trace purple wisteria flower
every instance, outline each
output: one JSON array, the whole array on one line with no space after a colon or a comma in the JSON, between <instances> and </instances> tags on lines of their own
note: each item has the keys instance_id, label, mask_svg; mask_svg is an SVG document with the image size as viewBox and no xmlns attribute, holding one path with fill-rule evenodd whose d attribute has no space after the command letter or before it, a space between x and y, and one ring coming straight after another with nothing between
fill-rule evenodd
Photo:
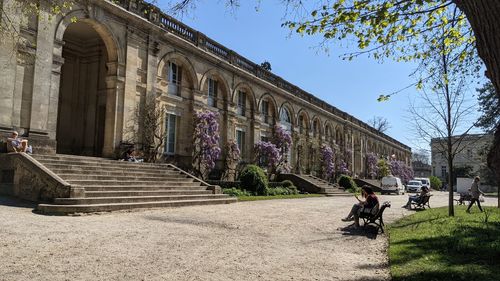
<instances>
[{"instance_id":1,"label":"purple wisteria flower","mask_svg":"<svg viewBox=\"0 0 500 281\"><path fill-rule=\"evenodd\" d=\"M401 178L402 181L406 183L407 182L413 178L414 174L414 173L411 167L407 166L403 161L393 160L391 161L390 161L389 165L392 175Z\"/></svg>"},{"instance_id":2,"label":"purple wisteria flower","mask_svg":"<svg viewBox=\"0 0 500 281\"><path fill-rule=\"evenodd\" d=\"M368 153L366 157L367 169L367 173L369 177L374 178L377 174L378 170L377 167L378 157L373 153Z\"/></svg>"},{"instance_id":3,"label":"purple wisteria flower","mask_svg":"<svg viewBox=\"0 0 500 281\"><path fill-rule=\"evenodd\" d=\"M221 151L219 144L220 135L219 134L219 126L218 121L219 113L210 111L197 111L194 115L194 127L193 140L194 144L193 159L193 167L205 178L211 170L215 167L216 160L220 158Z\"/></svg>"},{"instance_id":4,"label":"purple wisteria flower","mask_svg":"<svg viewBox=\"0 0 500 281\"><path fill-rule=\"evenodd\" d=\"M324 175L326 179L330 179L332 176L334 172L335 165L334 164L334 153L331 147L323 144L320 150L322 158L322 164L324 171Z\"/></svg>"},{"instance_id":5,"label":"purple wisteria flower","mask_svg":"<svg viewBox=\"0 0 500 281\"><path fill-rule=\"evenodd\" d=\"M276 146L279 151L280 155L280 159L277 166L278 166L279 170L286 173L290 172L291 168L288 162L288 154L290 150L292 143L292 139L291 134L279 125L274 125L274 134L272 142Z\"/></svg>"},{"instance_id":6,"label":"purple wisteria flower","mask_svg":"<svg viewBox=\"0 0 500 281\"><path fill-rule=\"evenodd\" d=\"M279 150L276 145L270 142L262 141L257 143L254 147L254 151L256 156L256 161L259 165L267 168L271 171L274 171L277 167L281 160L281 155Z\"/></svg>"}]
</instances>

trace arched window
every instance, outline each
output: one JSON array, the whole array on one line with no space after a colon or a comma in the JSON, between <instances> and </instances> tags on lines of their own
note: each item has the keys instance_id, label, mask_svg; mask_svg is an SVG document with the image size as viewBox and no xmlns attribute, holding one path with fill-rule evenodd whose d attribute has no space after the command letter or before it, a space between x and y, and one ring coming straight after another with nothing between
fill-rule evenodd
<instances>
[{"instance_id":1,"label":"arched window","mask_svg":"<svg viewBox=\"0 0 500 281\"><path fill-rule=\"evenodd\" d=\"M287 108L283 107L280 113L280 119L281 125L287 129L289 131L291 131L292 127L291 116Z\"/></svg>"},{"instance_id":2,"label":"arched window","mask_svg":"<svg viewBox=\"0 0 500 281\"><path fill-rule=\"evenodd\" d=\"M317 119L315 119L313 123L313 137L319 137L319 123Z\"/></svg>"},{"instance_id":3,"label":"arched window","mask_svg":"<svg viewBox=\"0 0 500 281\"><path fill-rule=\"evenodd\" d=\"M182 79L182 69L177 63L170 61L168 61L168 74L167 72L168 78L168 87L167 92L168 94L173 95L180 96L181 83Z\"/></svg>"},{"instance_id":4,"label":"arched window","mask_svg":"<svg viewBox=\"0 0 500 281\"><path fill-rule=\"evenodd\" d=\"M213 107L217 107L217 103L218 87L218 83L215 79L211 78L210 77L207 81L208 87L207 86L208 93L207 91L208 97L207 102L209 106Z\"/></svg>"}]
</instances>

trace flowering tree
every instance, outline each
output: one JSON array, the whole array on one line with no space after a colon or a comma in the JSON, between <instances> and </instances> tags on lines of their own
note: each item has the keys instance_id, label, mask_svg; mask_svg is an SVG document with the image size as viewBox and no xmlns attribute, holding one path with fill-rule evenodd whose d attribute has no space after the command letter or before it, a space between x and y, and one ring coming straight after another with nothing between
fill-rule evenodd
<instances>
[{"instance_id":1,"label":"flowering tree","mask_svg":"<svg viewBox=\"0 0 500 281\"><path fill-rule=\"evenodd\" d=\"M378 157L373 153L368 153L367 156L366 160L367 168L367 175L372 179L376 177L377 173L377 167Z\"/></svg>"},{"instance_id":2,"label":"flowering tree","mask_svg":"<svg viewBox=\"0 0 500 281\"><path fill-rule=\"evenodd\" d=\"M341 160L338 166L338 170L340 174L342 174L349 175L350 173L350 171L349 171L347 163L343 160Z\"/></svg>"},{"instance_id":3,"label":"flowering tree","mask_svg":"<svg viewBox=\"0 0 500 281\"><path fill-rule=\"evenodd\" d=\"M288 162L288 155L292 143L292 139L291 134L280 126L275 124L274 131L273 142L279 151L281 157L279 162L277 166L279 170L286 173L290 171L290 166Z\"/></svg>"},{"instance_id":4,"label":"flowering tree","mask_svg":"<svg viewBox=\"0 0 500 281\"><path fill-rule=\"evenodd\" d=\"M192 164L194 172L205 180L207 178L209 173L215 166L215 162L220 156L221 150L219 146L219 126L217 120L219 116L218 112L206 111L197 111L194 115L193 152L193 160Z\"/></svg>"},{"instance_id":5,"label":"flowering tree","mask_svg":"<svg viewBox=\"0 0 500 281\"><path fill-rule=\"evenodd\" d=\"M325 179L329 179L333 176L335 166L334 161L334 153L331 147L326 145L322 145L320 149L322 166L323 171L323 175Z\"/></svg>"},{"instance_id":6,"label":"flowering tree","mask_svg":"<svg viewBox=\"0 0 500 281\"><path fill-rule=\"evenodd\" d=\"M413 170L404 163L403 161L394 160L389 163L389 165L392 175L393 175L400 178L405 183L406 183L413 178Z\"/></svg>"},{"instance_id":7,"label":"flowering tree","mask_svg":"<svg viewBox=\"0 0 500 281\"><path fill-rule=\"evenodd\" d=\"M227 145L226 165L224 173L222 176L222 180L229 181L235 181L236 177L236 172L238 164L241 158L241 153L237 144L234 140L230 139Z\"/></svg>"},{"instance_id":8,"label":"flowering tree","mask_svg":"<svg viewBox=\"0 0 500 281\"><path fill-rule=\"evenodd\" d=\"M254 147L255 157L256 157L255 161L258 165L262 167L267 168L269 176L275 173L278 165L281 161L282 155L281 157L280 151L275 144L270 142L262 141L257 143Z\"/></svg>"},{"instance_id":9,"label":"flowering tree","mask_svg":"<svg viewBox=\"0 0 500 281\"><path fill-rule=\"evenodd\" d=\"M377 162L377 178L379 178L379 179L389 175L390 173L390 171L387 163L386 160L383 159L379 159Z\"/></svg>"}]
</instances>

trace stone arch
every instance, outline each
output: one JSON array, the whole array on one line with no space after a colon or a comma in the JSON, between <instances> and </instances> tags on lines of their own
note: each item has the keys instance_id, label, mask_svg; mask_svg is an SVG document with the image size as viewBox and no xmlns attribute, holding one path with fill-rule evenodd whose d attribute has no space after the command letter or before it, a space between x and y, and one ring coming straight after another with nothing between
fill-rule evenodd
<instances>
[{"instance_id":1,"label":"stone arch","mask_svg":"<svg viewBox=\"0 0 500 281\"><path fill-rule=\"evenodd\" d=\"M289 102L285 102L280 106L278 118L279 118L280 121L282 121L281 118L283 110L286 110L290 119L290 123L292 127L295 126L294 113L293 108Z\"/></svg>"},{"instance_id":2,"label":"stone arch","mask_svg":"<svg viewBox=\"0 0 500 281\"><path fill-rule=\"evenodd\" d=\"M305 109L300 109L297 114L296 118L296 122L298 129L303 131L301 133L300 131L298 132L306 135L309 135L309 133L311 125L311 120L308 113ZM303 126L305 125L306 127L304 128Z\"/></svg>"},{"instance_id":3,"label":"stone arch","mask_svg":"<svg viewBox=\"0 0 500 281\"><path fill-rule=\"evenodd\" d=\"M246 114L247 117L253 117L256 111L257 102L256 101L255 94L252 88L248 83L244 82L239 82L234 88L231 98L231 102L236 106L238 106L238 92L241 90L245 90L246 96L247 101L250 101L250 109L249 113L251 114Z\"/></svg>"},{"instance_id":4,"label":"stone arch","mask_svg":"<svg viewBox=\"0 0 500 281\"><path fill-rule=\"evenodd\" d=\"M124 136L123 128L127 118L124 113L118 115L118 108L123 108L130 105L124 104L124 90L123 79L118 77L124 77L124 54L114 31L103 18L98 18L82 9L72 11L60 18L56 25L54 36L54 47L53 51L54 59L53 69L61 69L54 77L58 82L54 89L58 94L58 106L53 109L58 111L56 123L56 138L58 145L57 150L61 153L100 156L113 156ZM87 60L92 56L96 58L95 70L75 59L79 56L84 56ZM81 67L86 67L85 77L78 76L86 83L74 84L73 76ZM88 45L92 44L92 50L74 43L82 41ZM63 54L63 50L79 50L76 55L70 55L70 51ZM79 94L86 94L86 99L75 99ZM59 103L64 101L77 107L74 108ZM65 39L74 41L72 46L65 44ZM67 61L64 56L73 57L73 62ZM106 91L106 95L100 95L99 91ZM86 107L85 111L73 109ZM77 88L73 89L76 84Z\"/></svg>"},{"instance_id":5,"label":"stone arch","mask_svg":"<svg viewBox=\"0 0 500 281\"><path fill-rule=\"evenodd\" d=\"M334 134L334 130L331 124L328 120L325 120L325 121L323 125L324 138L327 143L331 143L334 138L334 137L331 136Z\"/></svg>"},{"instance_id":6,"label":"stone arch","mask_svg":"<svg viewBox=\"0 0 500 281\"><path fill-rule=\"evenodd\" d=\"M185 85L189 88L193 90L198 90L198 81L195 69L191 61L183 54L177 51L172 51L164 54L160 57L158 64L157 75L163 80L168 77L168 62L171 61L181 65L183 72L187 74L187 82Z\"/></svg>"},{"instance_id":7,"label":"stone arch","mask_svg":"<svg viewBox=\"0 0 500 281\"><path fill-rule=\"evenodd\" d=\"M219 100L221 100L223 105L221 105L223 109L227 108L230 96L230 89L229 85L227 81L221 73L216 69L210 69L204 73L202 78L200 81L198 88L204 95L208 94L206 92L208 88L207 82L209 78L215 78L219 84L219 87L221 87L222 93L217 93L222 95L222 99Z\"/></svg>"},{"instance_id":8,"label":"stone arch","mask_svg":"<svg viewBox=\"0 0 500 281\"><path fill-rule=\"evenodd\" d=\"M83 22L91 26L100 36L104 43L106 47L109 62L124 63L124 53L120 51L119 45L117 38L117 36L113 33L113 29L107 26L106 23L99 21L98 19L89 17L89 15L86 11L82 9L73 10L65 15L58 21L54 37L56 43L59 42L63 42L64 33L70 24L75 23L74 19L76 18L78 23L78 21ZM54 53L58 55L62 54L62 45L61 48L56 48Z\"/></svg>"},{"instance_id":9,"label":"stone arch","mask_svg":"<svg viewBox=\"0 0 500 281\"><path fill-rule=\"evenodd\" d=\"M272 123L274 124L279 117L278 112L278 108L277 103L273 96L269 93L263 93L265 94L261 95L258 101L256 110L261 113L262 107L262 102L266 100L267 100L270 105L271 109L271 111L269 115L271 116L271 122L267 122L263 121L266 123Z\"/></svg>"},{"instance_id":10,"label":"stone arch","mask_svg":"<svg viewBox=\"0 0 500 281\"><path fill-rule=\"evenodd\" d=\"M312 128L313 136L320 139L323 135L322 124L321 126L321 121L320 117L316 115L312 119L311 125L312 123Z\"/></svg>"}]
</instances>

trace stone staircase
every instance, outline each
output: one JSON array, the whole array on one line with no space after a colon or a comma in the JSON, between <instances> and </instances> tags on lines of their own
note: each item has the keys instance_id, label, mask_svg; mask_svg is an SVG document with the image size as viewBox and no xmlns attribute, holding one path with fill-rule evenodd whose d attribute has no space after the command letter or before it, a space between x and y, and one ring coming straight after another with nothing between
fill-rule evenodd
<instances>
[{"instance_id":1,"label":"stone staircase","mask_svg":"<svg viewBox=\"0 0 500 281\"><path fill-rule=\"evenodd\" d=\"M99 212L138 208L173 207L195 205L222 204L236 202L238 199L222 194L216 194L217 189L172 165L168 164L133 163L100 158L66 155L32 155L36 160L58 176L75 190L80 190L69 198L56 198L49 204L39 204L36 210L42 213L57 214Z\"/></svg>"},{"instance_id":2,"label":"stone staircase","mask_svg":"<svg viewBox=\"0 0 500 281\"><path fill-rule=\"evenodd\" d=\"M339 188L339 186L317 177L310 175L300 175L304 178L315 185L320 189L320 194L324 194L326 196L351 196L352 194L348 192L347 192L343 189Z\"/></svg>"},{"instance_id":3,"label":"stone staircase","mask_svg":"<svg viewBox=\"0 0 500 281\"><path fill-rule=\"evenodd\" d=\"M329 183L329 182L319 178L311 175L301 174L293 174L279 174L277 181L289 180L293 182L299 189L300 191L305 192L322 194L326 196L350 196L351 194L340 188L335 184Z\"/></svg>"}]
</instances>

